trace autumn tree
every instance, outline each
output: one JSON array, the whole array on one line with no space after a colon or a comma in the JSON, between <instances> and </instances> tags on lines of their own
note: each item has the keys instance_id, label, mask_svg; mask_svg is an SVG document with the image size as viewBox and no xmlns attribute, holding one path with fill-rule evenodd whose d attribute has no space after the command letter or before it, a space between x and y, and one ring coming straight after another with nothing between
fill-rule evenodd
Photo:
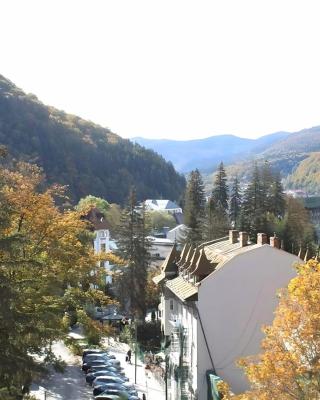
<instances>
[{"instance_id":1,"label":"autumn tree","mask_svg":"<svg viewBox=\"0 0 320 400\"><path fill-rule=\"evenodd\" d=\"M42 365L34 359L31 354L50 356L51 342L64 336L64 328L63 320L70 307L81 309L89 301L94 302L97 296L107 303L109 298L92 288L95 282L95 276L92 272L98 260L94 254L87 233L86 223L82 221L78 212L74 211L61 212L55 205L55 198L63 195L62 189L58 187L44 188L42 175L37 167L19 163L15 171L0 170L0 295L1 299L0 312L0 398L11 399L22 399L22 392L26 391L34 376L42 371Z\"/></svg>"}]
</instances>

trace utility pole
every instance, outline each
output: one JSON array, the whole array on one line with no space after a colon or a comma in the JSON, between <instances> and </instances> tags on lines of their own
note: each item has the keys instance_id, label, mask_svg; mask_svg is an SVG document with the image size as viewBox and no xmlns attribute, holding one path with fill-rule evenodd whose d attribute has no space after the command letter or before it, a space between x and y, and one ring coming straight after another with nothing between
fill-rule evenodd
<instances>
[{"instance_id":1,"label":"utility pole","mask_svg":"<svg viewBox=\"0 0 320 400\"><path fill-rule=\"evenodd\" d=\"M135 325L135 385L137 382L137 321L136 318L134 323Z\"/></svg>"}]
</instances>

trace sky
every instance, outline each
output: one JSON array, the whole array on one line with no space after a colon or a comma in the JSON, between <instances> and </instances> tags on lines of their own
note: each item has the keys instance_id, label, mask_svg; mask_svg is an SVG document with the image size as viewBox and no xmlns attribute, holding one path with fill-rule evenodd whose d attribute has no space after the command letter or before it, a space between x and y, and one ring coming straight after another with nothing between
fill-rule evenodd
<instances>
[{"instance_id":1,"label":"sky","mask_svg":"<svg viewBox=\"0 0 320 400\"><path fill-rule=\"evenodd\" d=\"M278 131L295 131L320 124L319 100L320 92L320 27L319 20L320 0L72 0L0 0L1 21L0 26L0 73L27 92L35 94L41 101L104 126L123 137L167 138L180 140L206 137L219 134L231 134L251 138Z\"/></svg>"}]
</instances>

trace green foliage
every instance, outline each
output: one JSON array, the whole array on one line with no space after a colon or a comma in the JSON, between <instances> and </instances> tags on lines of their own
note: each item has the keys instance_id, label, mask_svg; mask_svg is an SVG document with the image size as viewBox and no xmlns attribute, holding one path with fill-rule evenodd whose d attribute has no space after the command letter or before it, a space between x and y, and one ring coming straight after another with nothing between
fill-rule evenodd
<instances>
[{"instance_id":1,"label":"green foliage","mask_svg":"<svg viewBox=\"0 0 320 400\"><path fill-rule=\"evenodd\" d=\"M240 226L240 220L241 208L242 198L240 190L239 182L237 176L236 176L234 180L231 188L230 203L229 215L231 223L234 228L234 229L238 229Z\"/></svg>"},{"instance_id":2,"label":"green foliage","mask_svg":"<svg viewBox=\"0 0 320 400\"><path fill-rule=\"evenodd\" d=\"M0 392L14 394L16 399L21 398L22 389L27 388L33 379L44 371L43 365L30 354L41 356L48 362L55 362L51 350L52 342L64 336L70 320L65 313L81 307L89 300L94 301L98 293L89 287L95 284L95 277L93 273L97 260L93 253L91 242L83 239L86 225L80 218L80 214L74 211L61 212L54 204L54 197L61 194L61 188L51 188L41 191L42 183L42 175L36 167L22 163L17 171L0 170L0 295Z\"/></svg>"},{"instance_id":3,"label":"green foliage","mask_svg":"<svg viewBox=\"0 0 320 400\"><path fill-rule=\"evenodd\" d=\"M150 243L147 239L149 232L145 209L137 210L136 192L132 189L127 206L122 213L121 222L117 234L118 255L128 263L123 269L122 275L115 278L116 284L118 288L118 292L122 305L127 308L138 317L144 318L146 311L146 300L147 272L150 261L150 252L149 254Z\"/></svg>"},{"instance_id":4,"label":"green foliage","mask_svg":"<svg viewBox=\"0 0 320 400\"><path fill-rule=\"evenodd\" d=\"M176 221L174 217L170 214L166 212L162 211L149 211L147 212L150 223L153 229L158 230L162 229L164 227L174 228L176 225Z\"/></svg>"},{"instance_id":5,"label":"green foliage","mask_svg":"<svg viewBox=\"0 0 320 400\"><path fill-rule=\"evenodd\" d=\"M226 212L228 208L228 193L227 178L223 163L224 162L221 162L218 168L218 170L216 174L213 186L212 195L212 199L216 207L223 208Z\"/></svg>"},{"instance_id":6,"label":"green foliage","mask_svg":"<svg viewBox=\"0 0 320 400\"><path fill-rule=\"evenodd\" d=\"M110 207L109 203L104 199L90 195L89 195L81 199L80 199L80 200L75 208L76 208L77 211L82 212L87 210L91 208L96 208L102 213L106 216L108 211Z\"/></svg>"},{"instance_id":7,"label":"green foliage","mask_svg":"<svg viewBox=\"0 0 320 400\"><path fill-rule=\"evenodd\" d=\"M129 325L125 325L121 332L120 333L119 338L120 342L128 344L132 346L132 345L134 342L134 335L135 337L134 329L133 327Z\"/></svg>"},{"instance_id":8,"label":"green foliage","mask_svg":"<svg viewBox=\"0 0 320 400\"><path fill-rule=\"evenodd\" d=\"M187 185L185 197L185 208L184 213L185 223L189 229L188 236L187 240L196 245L203 241L204 234L203 227L204 229L205 209L205 202L204 187L202 179L200 172L196 169L190 173Z\"/></svg>"},{"instance_id":9,"label":"green foliage","mask_svg":"<svg viewBox=\"0 0 320 400\"><path fill-rule=\"evenodd\" d=\"M185 189L185 178L181 175L177 174L173 166L156 153L139 145L123 139L109 130L75 116L44 105L33 96L28 96L9 81L0 75L0 144L5 145L8 149L11 156L17 159L36 161L43 169L49 184L57 182L68 187L68 193L73 203L90 193L94 196L104 198L113 203L123 204L128 196L130 187L135 185L139 200L162 197L178 200Z\"/></svg>"},{"instance_id":10,"label":"green foliage","mask_svg":"<svg viewBox=\"0 0 320 400\"><path fill-rule=\"evenodd\" d=\"M285 183L289 189L302 189L306 191L310 194L320 194L320 152L315 153L311 153L310 156L302 161L294 172L286 178Z\"/></svg>"}]
</instances>

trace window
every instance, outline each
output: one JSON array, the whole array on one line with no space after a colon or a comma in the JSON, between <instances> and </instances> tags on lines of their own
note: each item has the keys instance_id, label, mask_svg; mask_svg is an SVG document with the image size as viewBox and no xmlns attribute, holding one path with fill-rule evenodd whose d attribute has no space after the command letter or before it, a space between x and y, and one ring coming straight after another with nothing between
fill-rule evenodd
<instances>
[{"instance_id":1,"label":"window","mask_svg":"<svg viewBox=\"0 0 320 400\"><path fill-rule=\"evenodd\" d=\"M101 252L106 252L106 244L105 243L101 243L101 249L100 247Z\"/></svg>"},{"instance_id":2,"label":"window","mask_svg":"<svg viewBox=\"0 0 320 400\"><path fill-rule=\"evenodd\" d=\"M101 239L102 238L106 237L106 232L105 231L101 231L100 234Z\"/></svg>"},{"instance_id":3,"label":"window","mask_svg":"<svg viewBox=\"0 0 320 400\"><path fill-rule=\"evenodd\" d=\"M169 302L169 307L172 312L174 308L173 300L171 298Z\"/></svg>"}]
</instances>

